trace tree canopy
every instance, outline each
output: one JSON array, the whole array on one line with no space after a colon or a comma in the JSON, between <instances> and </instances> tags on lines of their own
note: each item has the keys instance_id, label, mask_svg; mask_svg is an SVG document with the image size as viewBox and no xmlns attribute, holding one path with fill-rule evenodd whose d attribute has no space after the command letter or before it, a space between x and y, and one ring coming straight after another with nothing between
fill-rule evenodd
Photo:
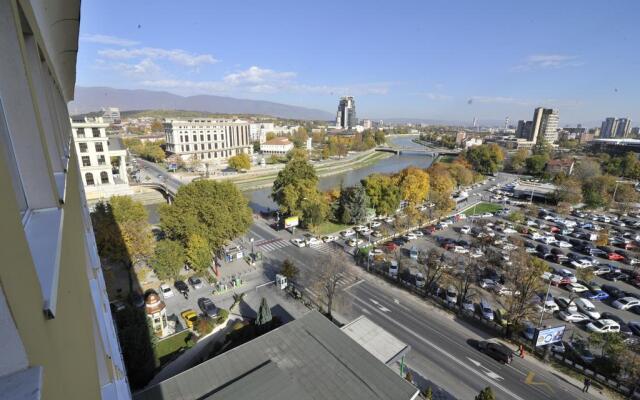
<instances>
[{"instance_id":1,"label":"tree canopy","mask_svg":"<svg viewBox=\"0 0 640 400\"><path fill-rule=\"evenodd\" d=\"M242 153L229 158L228 163L229 167L239 171L240 170L249 170L251 167L251 162L250 158L248 154Z\"/></svg>"},{"instance_id":2,"label":"tree canopy","mask_svg":"<svg viewBox=\"0 0 640 400\"><path fill-rule=\"evenodd\" d=\"M159 279L165 281L165 280L174 279L178 276L180 270L183 266L185 261L185 252L181 243L173 240L160 240L157 244L153 255L150 261L150 264Z\"/></svg>"},{"instance_id":3,"label":"tree canopy","mask_svg":"<svg viewBox=\"0 0 640 400\"><path fill-rule=\"evenodd\" d=\"M464 156L471 164L475 171L485 174L492 174L496 172L501 168L504 157L504 153L500 147L496 144L482 144L484 145L474 146L467 150Z\"/></svg>"},{"instance_id":4,"label":"tree canopy","mask_svg":"<svg viewBox=\"0 0 640 400\"><path fill-rule=\"evenodd\" d=\"M279 173L273 184L272 189L271 198L279 205L281 212L291 215L302 215L303 203L304 199L309 196L313 196L317 190L318 177L314 168L306 159L300 156L294 156Z\"/></svg>"},{"instance_id":5,"label":"tree canopy","mask_svg":"<svg viewBox=\"0 0 640 400\"><path fill-rule=\"evenodd\" d=\"M353 187L346 188L342 190L338 202L339 206L338 207L337 215L342 223L347 224L360 224L366 221L367 213L367 209L369 206L369 198L363 186L358 185Z\"/></svg>"},{"instance_id":6,"label":"tree canopy","mask_svg":"<svg viewBox=\"0 0 640 400\"><path fill-rule=\"evenodd\" d=\"M399 172L396 176L398 186L400 187L402 199L407 201L411 206L415 206L425 201L429 193L430 181L429 175L423 170L413 167L408 167Z\"/></svg>"},{"instance_id":7,"label":"tree canopy","mask_svg":"<svg viewBox=\"0 0 640 400\"><path fill-rule=\"evenodd\" d=\"M371 174L361 181L362 184L370 201L370 206L373 207L378 215L392 215L399 206L401 198L400 188L394 184L393 178L391 176L380 174Z\"/></svg>"}]
</instances>

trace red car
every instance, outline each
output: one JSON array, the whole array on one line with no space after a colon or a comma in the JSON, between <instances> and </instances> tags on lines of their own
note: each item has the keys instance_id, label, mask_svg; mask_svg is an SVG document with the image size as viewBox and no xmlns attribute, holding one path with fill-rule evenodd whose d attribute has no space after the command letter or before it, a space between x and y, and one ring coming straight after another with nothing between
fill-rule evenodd
<instances>
[{"instance_id":1,"label":"red car","mask_svg":"<svg viewBox=\"0 0 640 400\"><path fill-rule=\"evenodd\" d=\"M559 227L553 226L548 230L552 233L556 233L560 231Z\"/></svg>"},{"instance_id":2,"label":"red car","mask_svg":"<svg viewBox=\"0 0 640 400\"><path fill-rule=\"evenodd\" d=\"M455 246L455 244L453 243L447 242L445 243L444 243L442 247L446 250L450 250L454 248Z\"/></svg>"},{"instance_id":3,"label":"red car","mask_svg":"<svg viewBox=\"0 0 640 400\"><path fill-rule=\"evenodd\" d=\"M617 253L613 252L612 253L608 253L608 256L607 256L609 260L617 261L621 261L625 259L625 257Z\"/></svg>"},{"instance_id":4,"label":"red car","mask_svg":"<svg viewBox=\"0 0 640 400\"><path fill-rule=\"evenodd\" d=\"M424 230L425 233L433 233L437 230L435 226L433 225L428 225Z\"/></svg>"},{"instance_id":5,"label":"red car","mask_svg":"<svg viewBox=\"0 0 640 400\"><path fill-rule=\"evenodd\" d=\"M396 243L392 242L388 242L384 244L385 251L386 250L392 252L396 251L399 247Z\"/></svg>"}]
</instances>

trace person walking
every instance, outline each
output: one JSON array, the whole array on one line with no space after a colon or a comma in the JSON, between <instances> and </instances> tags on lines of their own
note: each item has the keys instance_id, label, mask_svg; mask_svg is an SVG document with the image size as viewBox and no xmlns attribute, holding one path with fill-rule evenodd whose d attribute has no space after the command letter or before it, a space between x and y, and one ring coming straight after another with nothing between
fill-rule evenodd
<instances>
[{"instance_id":1,"label":"person walking","mask_svg":"<svg viewBox=\"0 0 640 400\"><path fill-rule=\"evenodd\" d=\"M524 359L525 355L525 350L523 345L521 344L519 347L519 357L523 359Z\"/></svg>"},{"instance_id":2,"label":"person walking","mask_svg":"<svg viewBox=\"0 0 640 400\"><path fill-rule=\"evenodd\" d=\"M582 390L583 392L588 393L589 388L591 384L591 380L589 378L585 378L583 384L584 382L584 386Z\"/></svg>"}]
</instances>

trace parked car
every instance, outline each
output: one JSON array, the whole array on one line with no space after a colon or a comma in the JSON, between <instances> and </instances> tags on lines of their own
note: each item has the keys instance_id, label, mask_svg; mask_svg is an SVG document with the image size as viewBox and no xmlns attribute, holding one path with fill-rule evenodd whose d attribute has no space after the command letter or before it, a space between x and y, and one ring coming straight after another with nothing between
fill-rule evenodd
<instances>
[{"instance_id":1,"label":"parked car","mask_svg":"<svg viewBox=\"0 0 640 400\"><path fill-rule=\"evenodd\" d=\"M601 314L601 319L607 319L612 320L616 322L620 325L620 332L626 336L628 337L633 335L633 331L631 330L629 326L622 318L615 314L608 312L604 312L602 313Z\"/></svg>"},{"instance_id":2,"label":"parked car","mask_svg":"<svg viewBox=\"0 0 640 400\"><path fill-rule=\"evenodd\" d=\"M629 276L625 273L621 272L611 272L606 274L602 275L603 278L607 280L615 282L620 281L624 281L628 280Z\"/></svg>"},{"instance_id":3,"label":"parked car","mask_svg":"<svg viewBox=\"0 0 640 400\"><path fill-rule=\"evenodd\" d=\"M575 300L575 303L579 311L580 312L586 315L590 318L596 320L600 318L600 314L597 310L595 306L587 299L580 298Z\"/></svg>"},{"instance_id":4,"label":"parked car","mask_svg":"<svg viewBox=\"0 0 640 400\"><path fill-rule=\"evenodd\" d=\"M355 235L355 231L351 230L352 229L348 229L339 233L344 238L346 238Z\"/></svg>"},{"instance_id":5,"label":"parked car","mask_svg":"<svg viewBox=\"0 0 640 400\"><path fill-rule=\"evenodd\" d=\"M298 247L305 247L306 245L306 243L304 239L300 238L292 238L291 241L291 243Z\"/></svg>"},{"instance_id":6,"label":"parked car","mask_svg":"<svg viewBox=\"0 0 640 400\"><path fill-rule=\"evenodd\" d=\"M216 317L217 315L218 310L211 299L204 297L199 299L198 300L198 305L202 311L204 315L205 315L212 318Z\"/></svg>"},{"instance_id":7,"label":"parked car","mask_svg":"<svg viewBox=\"0 0 640 400\"><path fill-rule=\"evenodd\" d=\"M564 342L566 351L569 356L576 361L578 361L583 364L591 364L595 359L595 357L587 347L586 343L579 341L573 342Z\"/></svg>"},{"instance_id":8,"label":"parked car","mask_svg":"<svg viewBox=\"0 0 640 400\"><path fill-rule=\"evenodd\" d=\"M392 242L388 242L383 245L383 246L385 250L389 252L393 252L397 250L399 247L396 243Z\"/></svg>"},{"instance_id":9,"label":"parked car","mask_svg":"<svg viewBox=\"0 0 640 400\"><path fill-rule=\"evenodd\" d=\"M328 236L323 236L322 239L323 242L328 243L336 241L338 238L337 236L333 235L326 235Z\"/></svg>"},{"instance_id":10,"label":"parked car","mask_svg":"<svg viewBox=\"0 0 640 400\"><path fill-rule=\"evenodd\" d=\"M188 279L189 284L194 288L192 289L196 290L200 289L204 287L204 283L203 283L202 279L196 276L192 276L188 278Z\"/></svg>"},{"instance_id":11,"label":"parked car","mask_svg":"<svg viewBox=\"0 0 640 400\"><path fill-rule=\"evenodd\" d=\"M626 310L634 306L640 306L640 299L638 299L634 297L622 297L612 302L612 306L618 309L622 310Z\"/></svg>"},{"instance_id":12,"label":"parked car","mask_svg":"<svg viewBox=\"0 0 640 400\"><path fill-rule=\"evenodd\" d=\"M482 317L488 320L493 321L494 317L494 314L490 304L486 299L481 299L480 303L479 304Z\"/></svg>"},{"instance_id":13,"label":"parked car","mask_svg":"<svg viewBox=\"0 0 640 400\"><path fill-rule=\"evenodd\" d=\"M473 299L469 297L468 297L462 300L462 306L463 310L473 313L475 309L473 301Z\"/></svg>"},{"instance_id":14,"label":"parked car","mask_svg":"<svg viewBox=\"0 0 640 400\"><path fill-rule=\"evenodd\" d=\"M394 278L396 278L398 274L398 262L395 260L391 260L389 265L389 269L388 271L389 277Z\"/></svg>"},{"instance_id":15,"label":"parked car","mask_svg":"<svg viewBox=\"0 0 640 400\"><path fill-rule=\"evenodd\" d=\"M599 320L593 321L587 324L586 328L589 332L606 333L620 332L620 325L616 321L609 319L601 319Z\"/></svg>"},{"instance_id":16,"label":"parked car","mask_svg":"<svg viewBox=\"0 0 640 400\"><path fill-rule=\"evenodd\" d=\"M564 288L573 293L580 293L587 292L588 288L585 286L579 283L568 283Z\"/></svg>"},{"instance_id":17,"label":"parked car","mask_svg":"<svg viewBox=\"0 0 640 400\"><path fill-rule=\"evenodd\" d=\"M357 239L354 238L347 241L346 244L351 247L356 247L361 245L365 242L363 240L358 238L359 239Z\"/></svg>"},{"instance_id":18,"label":"parked car","mask_svg":"<svg viewBox=\"0 0 640 400\"><path fill-rule=\"evenodd\" d=\"M170 297L174 296L174 293L170 286L166 284L161 284L160 287L160 292L164 299L170 298Z\"/></svg>"},{"instance_id":19,"label":"parked car","mask_svg":"<svg viewBox=\"0 0 640 400\"><path fill-rule=\"evenodd\" d=\"M426 282L422 273L417 273L415 276L415 284L417 288L421 288L424 287Z\"/></svg>"},{"instance_id":20,"label":"parked car","mask_svg":"<svg viewBox=\"0 0 640 400\"><path fill-rule=\"evenodd\" d=\"M181 315L185 322L185 326L189 329L192 329L195 325L198 319L198 315L195 311L191 309L187 309L182 312Z\"/></svg>"},{"instance_id":21,"label":"parked car","mask_svg":"<svg viewBox=\"0 0 640 400\"><path fill-rule=\"evenodd\" d=\"M407 240L413 240L417 239L417 235L415 233L411 232L409 233L408 233L403 237Z\"/></svg>"},{"instance_id":22,"label":"parked car","mask_svg":"<svg viewBox=\"0 0 640 400\"><path fill-rule=\"evenodd\" d=\"M189 288L187 284L184 281L178 280L176 282L175 280L174 286L178 291L180 293L184 295L184 296L188 296Z\"/></svg>"},{"instance_id":23,"label":"parked car","mask_svg":"<svg viewBox=\"0 0 640 400\"><path fill-rule=\"evenodd\" d=\"M572 323L576 323L584 321L589 320L589 317L581 313L564 310L558 313L558 317L564 321L570 322Z\"/></svg>"},{"instance_id":24,"label":"parked car","mask_svg":"<svg viewBox=\"0 0 640 400\"><path fill-rule=\"evenodd\" d=\"M557 297L556 296L555 301L562 310L567 311L571 313L577 313L578 311L577 307L573 301L566 297Z\"/></svg>"},{"instance_id":25,"label":"parked car","mask_svg":"<svg viewBox=\"0 0 640 400\"><path fill-rule=\"evenodd\" d=\"M471 228L467 225L464 226L460 228L460 232L463 234L469 234L471 232Z\"/></svg>"}]
</instances>

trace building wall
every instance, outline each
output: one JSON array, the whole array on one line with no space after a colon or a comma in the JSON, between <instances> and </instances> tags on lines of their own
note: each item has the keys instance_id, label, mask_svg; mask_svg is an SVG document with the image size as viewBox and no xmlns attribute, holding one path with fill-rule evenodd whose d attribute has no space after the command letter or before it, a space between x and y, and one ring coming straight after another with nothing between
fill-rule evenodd
<instances>
[{"instance_id":1,"label":"building wall","mask_svg":"<svg viewBox=\"0 0 640 400\"><path fill-rule=\"evenodd\" d=\"M123 363L110 311L81 181L76 153L70 150L71 132L66 103L72 99L75 79L75 50L77 46L80 3L75 1L37 3L25 1L7 0L0 2L0 50L5 56L0 59L0 186L0 216L3 226L0 232L0 251L5 261L0 264L0 288L4 302L0 302L1 342L16 346L8 364L5 353L0 354L0 382L10 372L41 369L42 381L39 390L43 399L130 399Z\"/></svg>"}]
</instances>

